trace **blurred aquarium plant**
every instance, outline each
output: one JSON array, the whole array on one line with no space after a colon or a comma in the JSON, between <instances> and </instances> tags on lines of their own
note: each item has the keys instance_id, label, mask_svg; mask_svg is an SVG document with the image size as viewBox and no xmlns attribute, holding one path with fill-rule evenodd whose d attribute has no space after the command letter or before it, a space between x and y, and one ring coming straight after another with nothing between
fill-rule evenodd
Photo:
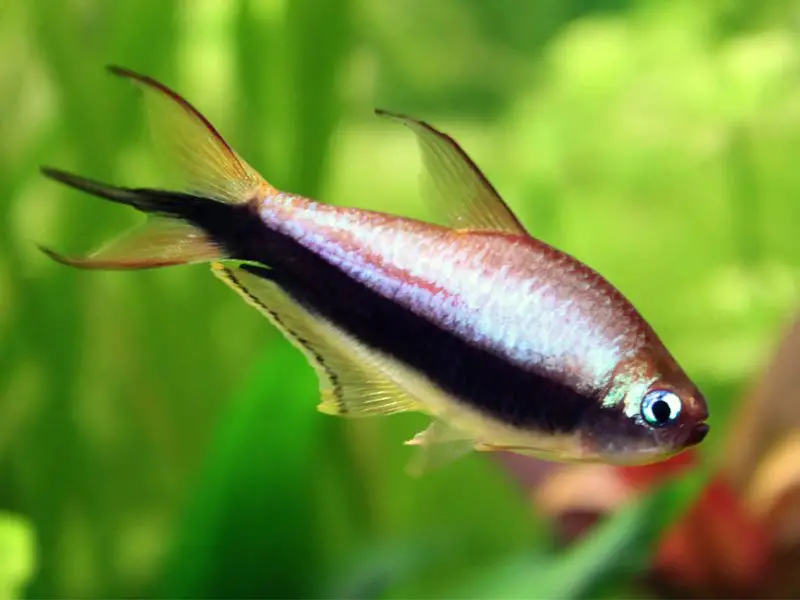
<instances>
[{"instance_id":1,"label":"blurred aquarium plant","mask_svg":"<svg viewBox=\"0 0 800 600\"><path fill-rule=\"evenodd\" d=\"M534 233L601 270L637 304L710 398L714 419L704 455L718 461L736 399L758 371L798 298L800 93L795 1L695 0L400 1L246 0L7 1L0 8L0 480L0 529L0 584L10 596L63 597L569 597L641 595L640 575L662 530L692 501L702 470L626 505L576 547L556 547L548 521L531 511L512 472L483 456L472 456L418 481L405 476L405 440L425 424L417 415L351 423L318 415L315 378L298 353L200 266L161 272L81 273L53 264L37 252L34 242L47 240L66 250L85 250L136 217L42 181L36 167L45 162L119 184L148 185L170 181L154 159L135 92L104 74L104 63L117 63L154 76L181 91L209 116L238 149L277 186L338 203L419 216L416 149L406 133L372 117L374 106L412 113L455 134Z\"/></svg>"},{"instance_id":2,"label":"blurred aquarium plant","mask_svg":"<svg viewBox=\"0 0 800 600\"><path fill-rule=\"evenodd\" d=\"M34 574L36 561L32 528L27 521L17 515L6 513L0 513L0 599L7 599L20 597L22 591Z\"/></svg>"}]
</instances>

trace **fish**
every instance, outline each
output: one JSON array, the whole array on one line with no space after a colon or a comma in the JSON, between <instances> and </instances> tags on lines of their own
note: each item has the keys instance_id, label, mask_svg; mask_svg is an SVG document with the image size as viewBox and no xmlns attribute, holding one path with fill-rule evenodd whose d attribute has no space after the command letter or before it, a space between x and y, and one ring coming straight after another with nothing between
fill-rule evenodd
<instances>
[{"instance_id":1,"label":"fish","mask_svg":"<svg viewBox=\"0 0 800 600\"><path fill-rule=\"evenodd\" d=\"M86 256L68 257L42 245L41 249L56 262L82 269L144 269L203 263L248 304L259 311L305 355L319 379L321 413L354 418L417 412L431 417L428 427L404 443L419 448L408 467L419 474L472 452L512 452L554 461L637 465L661 461L701 442L709 432L707 401L639 311L613 284L586 264L530 234L476 164L452 137L427 123L398 113L376 110L377 115L405 126L414 134L422 157L425 197L435 216L426 220L330 204L277 189L248 164L198 110L175 91L151 77L112 65L109 71L134 83L141 93L154 139L182 179L179 190L119 187L46 166L40 171L54 181L146 214L146 222Z\"/></svg>"}]
</instances>

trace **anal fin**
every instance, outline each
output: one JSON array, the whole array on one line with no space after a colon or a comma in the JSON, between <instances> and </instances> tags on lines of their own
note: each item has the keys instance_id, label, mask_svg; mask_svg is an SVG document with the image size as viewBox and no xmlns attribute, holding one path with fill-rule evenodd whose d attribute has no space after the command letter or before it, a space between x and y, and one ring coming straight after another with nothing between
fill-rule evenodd
<instances>
[{"instance_id":1,"label":"anal fin","mask_svg":"<svg viewBox=\"0 0 800 600\"><path fill-rule=\"evenodd\" d=\"M235 290L250 304L261 312L297 347L304 353L318 375L322 400L318 408L323 413L343 416L358 417L391 414L425 409L414 397L407 393L391 375L388 360L323 318L311 312L291 298L279 285L267 277L269 271L264 269L264 278L253 272L259 267L242 268L213 262L212 267L214 274Z\"/></svg>"}]
</instances>

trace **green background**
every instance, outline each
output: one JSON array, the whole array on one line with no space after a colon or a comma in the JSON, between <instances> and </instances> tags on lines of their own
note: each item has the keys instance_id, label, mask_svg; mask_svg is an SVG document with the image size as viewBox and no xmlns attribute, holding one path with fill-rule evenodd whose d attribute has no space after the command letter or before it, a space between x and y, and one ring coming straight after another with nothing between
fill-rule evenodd
<instances>
[{"instance_id":1,"label":"green background","mask_svg":"<svg viewBox=\"0 0 800 600\"><path fill-rule=\"evenodd\" d=\"M52 184L36 171L44 163L123 185L150 185L169 176L154 159L136 93L102 68L112 62L152 75L185 94L276 187L336 203L424 217L417 189L419 161L410 132L373 116L374 106L408 113L435 123L460 141L535 235L573 254L603 273L635 303L710 399L713 431L702 449L713 458L739 393L761 366L798 297L800 94L795 2L772 0L596 0L465 0L79 1L11 0L0 4L0 510L0 593L42 597L197 596L204 597L552 597L642 594L633 583L662 527L690 498L696 481L684 481L621 513L580 547L560 552L510 476L485 457L473 455L418 481L403 473L410 452L400 444L426 425L417 414L351 423L318 414L316 381L301 355L203 266L128 273L79 272L53 263L35 249L40 241L67 252L85 252L137 220L136 214Z\"/></svg>"}]
</instances>

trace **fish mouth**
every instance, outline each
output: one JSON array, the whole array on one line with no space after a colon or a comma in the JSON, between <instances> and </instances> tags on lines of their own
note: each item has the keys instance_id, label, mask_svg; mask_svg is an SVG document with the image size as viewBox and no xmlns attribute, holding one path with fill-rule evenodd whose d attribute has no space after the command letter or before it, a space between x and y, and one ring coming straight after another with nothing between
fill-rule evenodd
<instances>
[{"instance_id":1,"label":"fish mouth","mask_svg":"<svg viewBox=\"0 0 800 600\"><path fill-rule=\"evenodd\" d=\"M687 446L693 446L698 444L704 440L710 429L709 425L703 422L694 425L687 438L685 444Z\"/></svg>"}]
</instances>

